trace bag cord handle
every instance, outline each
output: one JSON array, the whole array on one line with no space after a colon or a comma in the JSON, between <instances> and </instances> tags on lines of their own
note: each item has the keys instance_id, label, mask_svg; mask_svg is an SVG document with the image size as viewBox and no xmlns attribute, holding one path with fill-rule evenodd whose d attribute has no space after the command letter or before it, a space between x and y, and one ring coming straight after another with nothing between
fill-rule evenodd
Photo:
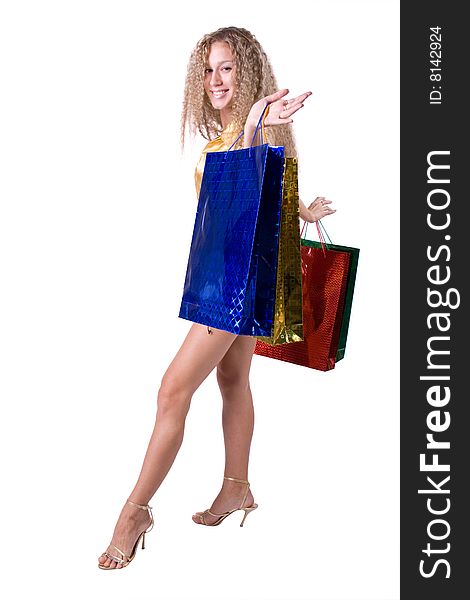
<instances>
[{"instance_id":1,"label":"bag cord handle","mask_svg":"<svg viewBox=\"0 0 470 600\"><path fill-rule=\"evenodd\" d=\"M253 143L257 133L261 124L261 139L263 144L266 143L266 139L264 121L266 117L269 112L269 103L267 103L262 112L257 124L250 146L250 149L253 145ZM231 150L231 149L237 142L241 138L244 133L243 129L238 136L229 148L228 148L227 152Z\"/></svg>"},{"instance_id":2,"label":"bag cord handle","mask_svg":"<svg viewBox=\"0 0 470 600\"><path fill-rule=\"evenodd\" d=\"M325 240L325 235L328 240L328 244L332 246L332 241L323 224L319 218L315 223L316 225L318 235L324 256L326 256L325 246L327 246L327 242ZM301 232L301 237L306 238L307 231L309 222L305 221ZM305 236L304 233L304 228L305 230Z\"/></svg>"}]
</instances>

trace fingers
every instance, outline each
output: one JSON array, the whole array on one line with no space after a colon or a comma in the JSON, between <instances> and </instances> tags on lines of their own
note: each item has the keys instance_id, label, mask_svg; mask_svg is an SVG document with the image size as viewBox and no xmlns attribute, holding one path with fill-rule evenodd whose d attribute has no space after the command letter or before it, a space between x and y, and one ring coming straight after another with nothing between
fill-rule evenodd
<instances>
[{"instance_id":1,"label":"fingers","mask_svg":"<svg viewBox=\"0 0 470 600\"><path fill-rule=\"evenodd\" d=\"M324 217L324 216L328 216L333 214L337 211L336 210L325 207L322 207L322 209L317 211L315 211L316 216L320 219Z\"/></svg>"},{"instance_id":2,"label":"fingers","mask_svg":"<svg viewBox=\"0 0 470 600\"><path fill-rule=\"evenodd\" d=\"M323 197L318 197L309 205L308 210L310 210L319 218L333 214L336 212L336 209L331 209L328 205L332 203L332 201Z\"/></svg>"},{"instance_id":3,"label":"fingers","mask_svg":"<svg viewBox=\"0 0 470 600\"><path fill-rule=\"evenodd\" d=\"M265 97L265 99L268 103L275 102L289 93L289 90L286 88L275 92L275 93Z\"/></svg>"},{"instance_id":4,"label":"fingers","mask_svg":"<svg viewBox=\"0 0 470 600\"><path fill-rule=\"evenodd\" d=\"M310 92L306 92L298 96L293 100L300 103L303 103L305 99L312 95L312 92L308 91Z\"/></svg>"},{"instance_id":5,"label":"fingers","mask_svg":"<svg viewBox=\"0 0 470 600\"><path fill-rule=\"evenodd\" d=\"M296 106L300 107L303 103L313 92L308 91L294 98L282 101L285 107L291 108L292 106ZM270 104L279 101L289 93L289 89L285 88L263 98L261 102Z\"/></svg>"},{"instance_id":6,"label":"fingers","mask_svg":"<svg viewBox=\"0 0 470 600\"><path fill-rule=\"evenodd\" d=\"M269 126L287 124L293 123L292 115L294 115L298 110L304 106L303 102L313 93L309 91L291 99L286 99L285 96L290 92L286 87L266 97L259 101L260 104L270 104L270 110L265 118L264 125Z\"/></svg>"},{"instance_id":7,"label":"fingers","mask_svg":"<svg viewBox=\"0 0 470 600\"><path fill-rule=\"evenodd\" d=\"M286 108L290 109L296 106L296 110L302 106L304 101L313 93L309 91L294 98L286 100L285 99L283 103ZM281 99L286 96L289 92L288 88L284 88L264 98L267 103L273 103Z\"/></svg>"},{"instance_id":8,"label":"fingers","mask_svg":"<svg viewBox=\"0 0 470 600\"><path fill-rule=\"evenodd\" d=\"M304 106L304 105L300 103L295 103L297 104L286 104L284 110L279 114L279 118L285 119L288 118Z\"/></svg>"},{"instance_id":9,"label":"fingers","mask_svg":"<svg viewBox=\"0 0 470 600\"><path fill-rule=\"evenodd\" d=\"M291 117L297 111L304 106L303 102L313 93L311 92L306 92L294 98L287 100L288 99L283 100L282 105L282 110L277 117L283 121L281 122L288 122L284 120ZM289 123L293 122L292 120L288 120Z\"/></svg>"},{"instance_id":10,"label":"fingers","mask_svg":"<svg viewBox=\"0 0 470 600\"><path fill-rule=\"evenodd\" d=\"M273 124L288 124L293 123L293 119L290 117L294 114L301 108L303 107L303 104L288 105L286 102L283 109L278 109L281 111L277 113L277 117L272 117L276 119Z\"/></svg>"},{"instance_id":11,"label":"fingers","mask_svg":"<svg viewBox=\"0 0 470 600\"><path fill-rule=\"evenodd\" d=\"M319 204L323 203L325 201L325 197L316 197L314 201L313 200L309 206L309 208L313 208Z\"/></svg>"},{"instance_id":12,"label":"fingers","mask_svg":"<svg viewBox=\"0 0 470 600\"><path fill-rule=\"evenodd\" d=\"M311 95L312 95L312 92L306 92L294 98L290 99L286 99L283 103L285 107L291 108L291 106L302 106L305 100Z\"/></svg>"},{"instance_id":13,"label":"fingers","mask_svg":"<svg viewBox=\"0 0 470 600\"><path fill-rule=\"evenodd\" d=\"M327 199L324 198L326 197L318 197L310 204L309 208L313 208L318 205L320 204L321 205L331 204L332 202L331 200Z\"/></svg>"}]
</instances>

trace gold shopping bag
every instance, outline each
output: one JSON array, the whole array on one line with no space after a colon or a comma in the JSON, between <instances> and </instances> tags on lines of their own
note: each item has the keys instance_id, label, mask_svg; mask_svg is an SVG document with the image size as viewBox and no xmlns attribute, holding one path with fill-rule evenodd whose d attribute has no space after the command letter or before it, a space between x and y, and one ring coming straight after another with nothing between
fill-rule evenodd
<instances>
[{"instance_id":1,"label":"gold shopping bag","mask_svg":"<svg viewBox=\"0 0 470 600\"><path fill-rule=\"evenodd\" d=\"M284 164L283 189L280 222L279 246L278 255L276 289L273 329L271 336L256 336L258 340L273 346L293 342L303 341L302 296L302 283L300 237L298 179L298 165L297 158L286 157Z\"/></svg>"}]
</instances>

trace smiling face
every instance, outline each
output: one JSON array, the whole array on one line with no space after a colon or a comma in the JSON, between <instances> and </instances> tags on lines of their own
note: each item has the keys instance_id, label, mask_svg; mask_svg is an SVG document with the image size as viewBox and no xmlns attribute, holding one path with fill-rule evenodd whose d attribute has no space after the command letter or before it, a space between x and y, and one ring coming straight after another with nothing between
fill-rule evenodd
<instances>
[{"instance_id":1,"label":"smiling face","mask_svg":"<svg viewBox=\"0 0 470 600\"><path fill-rule=\"evenodd\" d=\"M204 72L204 88L206 93L209 98L213 108L220 110L220 114L223 128L229 123L232 106L232 101L235 90L236 90L235 65L230 47L227 42L216 41L211 45Z\"/></svg>"}]
</instances>

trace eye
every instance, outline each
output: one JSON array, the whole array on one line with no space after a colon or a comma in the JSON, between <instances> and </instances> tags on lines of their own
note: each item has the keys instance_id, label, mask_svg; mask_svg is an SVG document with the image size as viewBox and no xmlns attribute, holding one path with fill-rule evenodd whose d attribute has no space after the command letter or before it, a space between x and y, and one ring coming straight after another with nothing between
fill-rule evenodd
<instances>
[{"instance_id":1,"label":"eye","mask_svg":"<svg viewBox=\"0 0 470 600\"><path fill-rule=\"evenodd\" d=\"M210 68L205 68L204 71L204 73L210 72L213 70Z\"/></svg>"},{"instance_id":2,"label":"eye","mask_svg":"<svg viewBox=\"0 0 470 600\"><path fill-rule=\"evenodd\" d=\"M228 66L227 67L223 67L224 70L229 70L229 71L233 68Z\"/></svg>"}]
</instances>

